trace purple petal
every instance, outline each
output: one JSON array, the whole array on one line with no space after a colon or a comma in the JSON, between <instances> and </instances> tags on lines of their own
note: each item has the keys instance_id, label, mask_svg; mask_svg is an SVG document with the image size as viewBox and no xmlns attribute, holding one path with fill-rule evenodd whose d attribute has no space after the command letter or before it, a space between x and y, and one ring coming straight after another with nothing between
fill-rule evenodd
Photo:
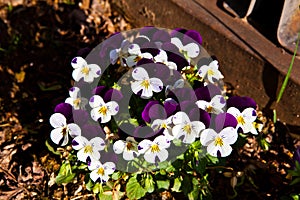
<instances>
[{"instance_id":1,"label":"purple petal","mask_svg":"<svg viewBox=\"0 0 300 200\"><path fill-rule=\"evenodd\" d=\"M79 124L77 125L82 126L86 124L87 123L90 116L88 112L84 110L75 110L74 109L73 114L74 123Z\"/></svg>"},{"instance_id":2,"label":"purple petal","mask_svg":"<svg viewBox=\"0 0 300 200\"><path fill-rule=\"evenodd\" d=\"M213 97L217 95L220 95L221 93L220 89L216 86L212 84L210 84L204 87L201 87L196 89L195 92L196 95L198 100L204 100L208 102L210 102Z\"/></svg>"},{"instance_id":3,"label":"purple petal","mask_svg":"<svg viewBox=\"0 0 300 200\"><path fill-rule=\"evenodd\" d=\"M194 30L187 30L189 31L185 32L183 40L183 43L184 45L192 42L196 42L201 45L202 45L202 38L199 32L198 32Z\"/></svg>"},{"instance_id":4,"label":"purple petal","mask_svg":"<svg viewBox=\"0 0 300 200\"><path fill-rule=\"evenodd\" d=\"M152 41L157 42L158 42L158 41L163 43L168 42L172 41L171 40L170 36L169 35L166 31L162 30L159 30L157 31L153 34Z\"/></svg>"},{"instance_id":5,"label":"purple petal","mask_svg":"<svg viewBox=\"0 0 300 200\"><path fill-rule=\"evenodd\" d=\"M106 92L103 99L104 99L105 102L112 101L112 100L115 101L120 101L123 97L123 93L122 95L121 91L111 88L112 89L110 89L107 91Z\"/></svg>"},{"instance_id":6,"label":"purple petal","mask_svg":"<svg viewBox=\"0 0 300 200\"><path fill-rule=\"evenodd\" d=\"M235 107L242 112L245 109L250 107L254 109L256 109L257 104L256 103L253 99L249 97L245 97L233 96L234 97L230 97L227 101L227 105L228 109L230 107Z\"/></svg>"},{"instance_id":7,"label":"purple petal","mask_svg":"<svg viewBox=\"0 0 300 200\"><path fill-rule=\"evenodd\" d=\"M80 144L75 140L73 138L72 142L72 146L76 146Z\"/></svg>"},{"instance_id":8,"label":"purple petal","mask_svg":"<svg viewBox=\"0 0 300 200\"><path fill-rule=\"evenodd\" d=\"M100 126L96 125L87 124L81 127L82 131L81 135L85 137L89 140L95 137L98 137L105 138L105 134L103 130Z\"/></svg>"},{"instance_id":9,"label":"purple petal","mask_svg":"<svg viewBox=\"0 0 300 200\"><path fill-rule=\"evenodd\" d=\"M173 113L174 115L177 110L178 112L178 105L179 105L176 101L172 99L173 100L166 100L164 103L164 107L166 111L168 117L172 115Z\"/></svg>"},{"instance_id":10,"label":"purple petal","mask_svg":"<svg viewBox=\"0 0 300 200\"><path fill-rule=\"evenodd\" d=\"M205 127L207 128L209 127L211 122L211 118L209 113L201 109L199 109L200 111L200 121L204 123Z\"/></svg>"},{"instance_id":11,"label":"purple petal","mask_svg":"<svg viewBox=\"0 0 300 200\"><path fill-rule=\"evenodd\" d=\"M97 86L95 89L94 88L92 93L96 95L103 96L104 96L105 92L107 91L107 87L105 86Z\"/></svg>"},{"instance_id":12,"label":"purple petal","mask_svg":"<svg viewBox=\"0 0 300 200\"><path fill-rule=\"evenodd\" d=\"M237 125L237 121L236 118L232 115L228 113L220 113L222 114L218 114L215 118L214 123L215 121L215 128L216 132L220 132L223 128L230 127L234 127L234 129Z\"/></svg>"},{"instance_id":13,"label":"purple petal","mask_svg":"<svg viewBox=\"0 0 300 200\"><path fill-rule=\"evenodd\" d=\"M72 92L76 89L74 87L73 87L68 90Z\"/></svg>"},{"instance_id":14,"label":"purple petal","mask_svg":"<svg viewBox=\"0 0 300 200\"><path fill-rule=\"evenodd\" d=\"M120 139L125 140L127 140L125 139L129 136L132 136L135 130L135 129L134 125L133 125L129 123L125 123L121 124L118 128L118 137L119 135Z\"/></svg>"},{"instance_id":15,"label":"purple petal","mask_svg":"<svg viewBox=\"0 0 300 200\"><path fill-rule=\"evenodd\" d=\"M138 138L143 139L147 138L148 139L153 138L151 137L156 136L157 132L154 132L152 128L148 126L140 126L136 127L136 128L134 132L134 138Z\"/></svg>"},{"instance_id":16,"label":"purple petal","mask_svg":"<svg viewBox=\"0 0 300 200\"><path fill-rule=\"evenodd\" d=\"M142 116L143 120L149 123L151 122L150 116L149 115L149 111L152 106L156 104L160 104L159 103L158 101L149 101L145 107L142 113Z\"/></svg>"},{"instance_id":17,"label":"purple petal","mask_svg":"<svg viewBox=\"0 0 300 200\"><path fill-rule=\"evenodd\" d=\"M60 113L64 115L66 118L68 122L74 121L73 120L72 106L70 104L66 103L61 103L59 104L55 107L54 112Z\"/></svg>"},{"instance_id":18,"label":"purple petal","mask_svg":"<svg viewBox=\"0 0 300 200\"><path fill-rule=\"evenodd\" d=\"M76 57L72 59L72 63L76 64L77 62L77 58Z\"/></svg>"},{"instance_id":19,"label":"purple petal","mask_svg":"<svg viewBox=\"0 0 300 200\"><path fill-rule=\"evenodd\" d=\"M163 106L157 101L150 101L145 107L142 113L142 117L144 120L145 121L149 123L152 121L150 120L159 119L165 119L167 116L167 114Z\"/></svg>"}]
</instances>

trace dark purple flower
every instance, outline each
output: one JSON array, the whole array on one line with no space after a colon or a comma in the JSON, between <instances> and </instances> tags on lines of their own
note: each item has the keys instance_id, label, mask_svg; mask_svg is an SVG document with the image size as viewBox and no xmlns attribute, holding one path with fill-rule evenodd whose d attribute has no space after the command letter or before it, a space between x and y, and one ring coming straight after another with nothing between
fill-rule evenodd
<instances>
[{"instance_id":1,"label":"dark purple flower","mask_svg":"<svg viewBox=\"0 0 300 200\"><path fill-rule=\"evenodd\" d=\"M79 124L77 125L82 126L86 124L87 123L90 116L88 112L84 110L73 110L73 117L74 123Z\"/></svg>"},{"instance_id":2,"label":"dark purple flower","mask_svg":"<svg viewBox=\"0 0 300 200\"><path fill-rule=\"evenodd\" d=\"M105 102L112 101L120 101L123 97L123 93L122 95L121 91L111 88L110 90L109 88L109 90L105 92L105 94L103 98Z\"/></svg>"},{"instance_id":3,"label":"dark purple flower","mask_svg":"<svg viewBox=\"0 0 300 200\"><path fill-rule=\"evenodd\" d=\"M254 109L256 109L257 105L255 101L252 98L248 97L233 96L231 97L227 100L227 106L228 108L233 107L237 108L241 113L244 109L245 109L250 107Z\"/></svg>"},{"instance_id":4,"label":"dark purple flower","mask_svg":"<svg viewBox=\"0 0 300 200\"><path fill-rule=\"evenodd\" d=\"M73 121L73 114L72 112L73 110L71 105L67 103L61 103L59 104L55 107L54 112L63 114L66 118L69 123Z\"/></svg>"},{"instance_id":5,"label":"dark purple flower","mask_svg":"<svg viewBox=\"0 0 300 200\"><path fill-rule=\"evenodd\" d=\"M189 43L196 42L201 45L202 45L202 38L199 32L194 30L188 30L188 31L184 33L183 42L184 45Z\"/></svg>"},{"instance_id":6,"label":"dark purple flower","mask_svg":"<svg viewBox=\"0 0 300 200\"><path fill-rule=\"evenodd\" d=\"M143 120L149 123L153 120L155 119L159 119L164 118L166 117L166 113L163 107L159 102L160 101L149 101L145 107L144 108L143 113L142 111L142 116Z\"/></svg>"},{"instance_id":7,"label":"dark purple flower","mask_svg":"<svg viewBox=\"0 0 300 200\"><path fill-rule=\"evenodd\" d=\"M212 84L209 84L209 85L195 89L195 93L197 97L198 100L204 100L208 102L210 102L213 97L217 95L221 95L221 93L220 88Z\"/></svg>"},{"instance_id":8,"label":"dark purple flower","mask_svg":"<svg viewBox=\"0 0 300 200\"><path fill-rule=\"evenodd\" d=\"M236 118L232 115L228 113L221 113L216 116L215 115L214 124L212 125L216 126L212 128L214 128L216 132L220 132L223 129L227 127L234 127L234 129L237 125L237 121Z\"/></svg>"}]
</instances>

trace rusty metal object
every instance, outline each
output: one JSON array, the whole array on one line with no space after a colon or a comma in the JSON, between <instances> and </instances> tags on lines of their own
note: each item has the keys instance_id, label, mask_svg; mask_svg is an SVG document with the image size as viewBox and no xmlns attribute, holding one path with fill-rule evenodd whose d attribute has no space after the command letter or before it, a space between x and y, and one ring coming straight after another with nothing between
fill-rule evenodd
<instances>
[{"instance_id":1,"label":"rusty metal object","mask_svg":"<svg viewBox=\"0 0 300 200\"><path fill-rule=\"evenodd\" d=\"M298 33L300 32L300 0L285 0L281 18L279 24L277 35L279 43L285 48L291 52L293 52L295 48ZM298 48L298 50L297 54L300 55L300 48Z\"/></svg>"},{"instance_id":2,"label":"rusty metal object","mask_svg":"<svg viewBox=\"0 0 300 200\"><path fill-rule=\"evenodd\" d=\"M255 99L261 108L270 108L276 97L290 63L292 55L283 49L278 47L263 36L251 26L238 18L234 18L226 13L217 6L217 0L213 0L209 1L205 0L154 0L148 1L126 0L111 0L113 5L123 10L127 17L135 27L140 27L150 25L167 28L183 27L184 28L198 30L204 38L203 46L211 55L215 55L219 61L226 82L232 83L238 90L239 94L249 96ZM300 106L299 102L300 92L300 68L294 67L290 80L282 99L277 108L278 117L283 121L296 125L300 125ZM300 66L300 59L295 59L294 66Z\"/></svg>"}]
</instances>

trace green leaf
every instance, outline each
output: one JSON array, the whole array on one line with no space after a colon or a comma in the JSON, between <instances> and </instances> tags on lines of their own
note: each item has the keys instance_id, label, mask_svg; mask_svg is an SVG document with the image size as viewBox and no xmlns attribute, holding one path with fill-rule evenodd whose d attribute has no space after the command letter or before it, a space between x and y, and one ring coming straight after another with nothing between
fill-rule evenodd
<instances>
[{"instance_id":1,"label":"green leaf","mask_svg":"<svg viewBox=\"0 0 300 200\"><path fill-rule=\"evenodd\" d=\"M50 145L48 141L46 139L45 144L49 151L53 153L53 154L60 155L62 154L58 151L54 150L54 148Z\"/></svg>"},{"instance_id":2,"label":"green leaf","mask_svg":"<svg viewBox=\"0 0 300 200\"><path fill-rule=\"evenodd\" d=\"M181 186L181 182L180 178L175 178L174 180L174 184L172 188L170 189L174 192L181 192L180 188Z\"/></svg>"},{"instance_id":3,"label":"green leaf","mask_svg":"<svg viewBox=\"0 0 300 200\"><path fill-rule=\"evenodd\" d=\"M106 192L100 193L98 195L99 199L104 200L113 200L112 192L110 191Z\"/></svg>"},{"instance_id":4,"label":"green leaf","mask_svg":"<svg viewBox=\"0 0 300 200\"><path fill-rule=\"evenodd\" d=\"M99 194L103 193L103 189L102 184L98 183L96 183L93 188L92 190L94 194L96 194L101 193Z\"/></svg>"},{"instance_id":5,"label":"green leaf","mask_svg":"<svg viewBox=\"0 0 300 200\"><path fill-rule=\"evenodd\" d=\"M202 158L199 160L197 161L199 162L195 161L195 168L196 172L200 173L202 176L206 170L207 160L206 158Z\"/></svg>"},{"instance_id":6,"label":"green leaf","mask_svg":"<svg viewBox=\"0 0 300 200\"><path fill-rule=\"evenodd\" d=\"M74 173L72 173L72 169L70 163L68 162L66 162L62 164L60 168L59 172L56 178L56 182L57 184L68 183L70 182L75 178L76 174Z\"/></svg>"},{"instance_id":7,"label":"green leaf","mask_svg":"<svg viewBox=\"0 0 300 200\"><path fill-rule=\"evenodd\" d=\"M145 196L146 192L146 191L139 183L136 178L136 176L132 176L134 177L131 177L128 181L126 185L126 193L128 198L131 199L139 199L144 196Z\"/></svg>"},{"instance_id":8,"label":"green leaf","mask_svg":"<svg viewBox=\"0 0 300 200\"><path fill-rule=\"evenodd\" d=\"M153 178L151 174L147 174L147 176L145 180L145 188L148 193L152 193L153 192L155 188Z\"/></svg>"},{"instance_id":9,"label":"green leaf","mask_svg":"<svg viewBox=\"0 0 300 200\"><path fill-rule=\"evenodd\" d=\"M298 183L300 183L300 177L296 178L290 183L290 185L294 185Z\"/></svg>"},{"instance_id":10,"label":"green leaf","mask_svg":"<svg viewBox=\"0 0 300 200\"><path fill-rule=\"evenodd\" d=\"M182 146L182 141L179 139L175 139L177 138L173 139L173 144L178 147Z\"/></svg>"},{"instance_id":11,"label":"green leaf","mask_svg":"<svg viewBox=\"0 0 300 200\"><path fill-rule=\"evenodd\" d=\"M189 200L197 200L199 196L199 190L197 189L195 189L189 193L188 192L188 196Z\"/></svg>"},{"instance_id":12,"label":"green leaf","mask_svg":"<svg viewBox=\"0 0 300 200\"><path fill-rule=\"evenodd\" d=\"M91 191L93 189L94 185L93 181L90 179L89 179L88 183L86 185L87 190Z\"/></svg>"},{"instance_id":13,"label":"green leaf","mask_svg":"<svg viewBox=\"0 0 300 200\"><path fill-rule=\"evenodd\" d=\"M112 175L112 179L114 180L117 180L121 178L122 176L122 172L118 171L116 173L115 171Z\"/></svg>"},{"instance_id":14,"label":"green leaf","mask_svg":"<svg viewBox=\"0 0 300 200\"><path fill-rule=\"evenodd\" d=\"M183 180L182 183L181 188L180 188L184 193L186 195L192 191L192 182L189 176L186 175Z\"/></svg>"},{"instance_id":15,"label":"green leaf","mask_svg":"<svg viewBox=\"0 0 300 200\"><path fill-rule=\"evenodd\" d=\"M158 189L167 189L165 190L169 189L170 184L170 180L168 179L164 180L156 180L157 185Z\"/></svg>"}]
</instances>

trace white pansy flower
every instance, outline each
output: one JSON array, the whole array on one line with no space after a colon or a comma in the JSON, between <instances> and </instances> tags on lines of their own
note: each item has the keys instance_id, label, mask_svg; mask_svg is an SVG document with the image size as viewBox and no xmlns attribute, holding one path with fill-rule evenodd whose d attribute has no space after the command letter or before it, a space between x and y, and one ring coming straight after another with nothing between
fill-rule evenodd
<instances>
[{"instance_id":1,"label":"white pansy flower","mask_svg":"<svg viewBox=\"0 0 300 200\"><path fill-rule=\"evenodd\" d=\"M157 137L152 141L146 139L140 142L138 146L138 149L141 154L144 154L144 157L147 162L152 163L162 162L166 160L168 157L168 151L165 149L168 148L170 145L170 140L166 137L162 135L161 135Z\"/></svg>"},{"instance_id":2,"label":"white pansy flower","mask_svg":"<svg viewBox=\"0 0 300 200\"><path fill-rule=\"evenodd\" d=\"M164 50L160 49L158 55L157 54L154 58L154 61L157 62L165 64L170 70L170 74L171 76L175 73L172 72L175 70L177 70L177 66L176 63L169 61L168 62L168 57L166 52Z\"/></svg>"},{"instance_id":3,"label":"white pansy flower","mask_svg":"<svg viewBox=\"0 0 300 200\"><path fill-rule=\"evenodd\" d=\"M137 64L137 62L143 58L149 59L153 59L153 57L150 53L144 52L146 53L142 53L138 44L131 44L128 49L128 53L131 55L126 58L126 64L130 67L131 67Z\"/></svg>"},{"instance_id":4,"label":"white pansy flower","mask_svg":"<svg viewBox=\"0 0 300 200\"><path fill-rule=\"evenodd\" d=\"M102 97L98 95L95 95L91 97L89 103L92 109L91 112L91 116L93 120L98 121L100 118L100 123L105 123L110 121L112 116L117 114L119 110L119 106L116 101L112 101L105 103Z\"/></svg>"},{"instance_id":5,"label":"white pansy flower","mask_svg":"<svg viewBox=\"0 0 300 200\"><path fill-rule=\"evenodd\" d=\"M166 119L155 119L151 125L151 127L154 131L158 131L162 129L163 129L163 133L169 140L173 140L174 138L174 136L172 134L172 127L173 123L172 120L173 116L171 116Z\"/></svg>"},{"instance_id":6,"label":"white pansy flower","mask_svg":"<svg viewBox=\"0 0 300 200\"><path fill-rule=\"evenodd\" d=\"M235 143L238 137L238 134L235 128L231 127L226 127L218 133L214 130L209 128L210 129L206 129L201 133L200 140L200 141L203 146L207 146L207 152L211 155L217 157L225 157L231 154L233 148L229 145L231 145Z\"/></svg>"},{"instance_id":7,"label":"white pansy flower","mask_svg":"<svg viewBox=\"0 0 300 200\"><path fill-rule=\"evenodd\" d=\"M173 118L173 122L175 126L173 127L172 132L175 138L180 139L183 135L184 137L182 141L189 144L195 141L196 137L199 137L200 131L202 131L205 127L205 126L202 122L198 121L190 121L190 120L186 113L185 113L181 111L175 114Z\"/></svg>"},{"instance_id":8,"label":"white pansy flower","mask_svg":"<svg viewBox=\"0 0 300 200\"><path fill-rule=\"evenodd\" d=\"M69 91L70 98L69 96L65 101L65 103L67 103L71 105L72 105L72 107L76 110L81 109L85 109L85 107L88 102L88 100L80 95L80 89L77 87L72 87Z\"/></svg>"},{"instance_id":9,"label":"white pansy flower","mask_svg":"<svg viewBox=\"0 0 300 200\"><path fill-rule=\"evenodd\" d=\"M208 81L211 83L213 83L219 80L220 79L224 78L224 77L218 69L219 65L217 60L213 60L208 66L206 65L201 66L199 69L198 73L201 78L203 78L207 77Z\"/></svg>"},{"instance_id":10,"label":"white pansy flower","mask_svg":"<svg viewBox=\"0 0 300 200\"><path fill-rule=\"evenodd\" d=\"M198 100L196 103L196 104L200 109L204 110L209 113L211 113L218 114L223 112L223 108L226 104L226 102L223 96L221 95L217 95L213 97L210 102L208 102L204 100Z\"/></svg>"},{"instance_id":11,"label":"white pansy flower","mask_svg":"<svg viewBox=\"0 0 300 200\"><path fill-rule=\"evenodd\" d=\"M128 56L128 47L130 46L130 42L127 40L123 40L121 44L121 47L110 51L110 60L111 64L115 65L117 61L120 60L121 67L122 66L126 66L126 64L124 62L125 60Z\"/></svg>"},{"instance_id":12,"label":"white pansy flower","mask_svg":"<svg viewBox=\"0 0 300 200\"><path fill-rule=\"evenodd\" d=\"M76 124L73 123L67 124L65 116L60 113L55 113L51 115L50 119L50 123L54 128L51 132L50 137L52 141L56 144L61 144L59 145L64 146L68 143L69 139L69 135L73 138L77 136L81 135L81 131L80 127Z\"/></svg>"},{"instance_id":13,"label":"white pansy flower","mask_svg":"<svg viewBox=\"0 0 300 200\"><path fill-rule=\"evenodd\" d=\"M133 137L127 137L126 141L120 140L116 141L113 146L113 149L116 154L120 154L123 153L123 156L124 160L128 160L126 161L132 160L138 156L139 156L138 148L137 143L134 139Z\"/></svg>"},{"instance_id":14,"label":"white pansy flower","mask_svg":"<svg viewBox=\"0 0 300 200\"><path fill-rule=\"evenodd\" d=\"M87 64L87 62L81 57L75 57L74 59L73 57L71 64L74 69L72 75L72 76L75 81L79 81L82 77L84 81L89 83L93 82L94 79L99 77L101 73L101 71L100 67L96 64Z\"/></svg>"},{"instance_id":15,"label":"white pansy flower","mask_svg":"<svg viewBox=\"0 0 300 200\"><path fill-rule=\"evenodd\" d=\"M180 39L176 37L172 37L174 38L171 38L171 43L175 45L183 55L189 59L190 58L194 58L198 56L200 52L200 50L199 46L195 43L193 43L193 42L186 45L183 45Z\"/></svg>"},{"instance_id":16,"label":"white pansy flower","mask_svg":"<svg viewBox=\"0 0 300 200\"><path fill-rule=\"evenodd\" d=\"M229 113L233 115L236 119L238 123L236 129L238 130L240 127L243 131L243 133L246 133L251 132L255 134L257 134L257 130L255 133L253 129L253 128L255 129L253 122L256 120L257 116L255 109L251 108L247 108L241 112L236 108L234 107L230 107L227 111L227 113Z\"/></svg>"},{"instance_id":17,"label":"white pansy flower","mask_svg":"<svg viewBox=\"0 0 300 200\"><path fill-rule=\"evenodd\" d=\"M100 161L96 160L92 160L89 166L88 167L90 171L91 169L90 178L95 182L99 181L100 183L104 183L108 181L109 179L109 175L110 175L115 171L116 167L115 163L111 162L107 162L103 164Z\"/></svg>"},{"instance_id":18,"label":"white pansy flower","mask_svg":"<svg viewBox=\"0 0 300 200\"><path fill-rule=\"evenodd\" d=\"M105 143L103 139L99 137L96 137L90 140L90 141L85 138L86 137L80 136L78 136L73 139L72 144L73 149L78 150L77 155L78 160L88 163L93 159L100 159L100 153L99 151L103 150L105 146Z\"/></svg>"},{"instance_id":19,"label":"white pansy flower","mask_svg":"<svg viewBox=\"0 0 300 200\"><path fill-rule=\"evenodd\" d=\"M139 94L140 92L141 97L146 99L152 97L154 91L155 92L160 92L163 88L163 83L160 79L156 78L149 78L149 76L147 72L144 68L138 67L137 66L134 70L133 69L132 76L135 81L134 80L131 84L131 88L132 90L135 94Z\"/></svg>"}]
</instances>

